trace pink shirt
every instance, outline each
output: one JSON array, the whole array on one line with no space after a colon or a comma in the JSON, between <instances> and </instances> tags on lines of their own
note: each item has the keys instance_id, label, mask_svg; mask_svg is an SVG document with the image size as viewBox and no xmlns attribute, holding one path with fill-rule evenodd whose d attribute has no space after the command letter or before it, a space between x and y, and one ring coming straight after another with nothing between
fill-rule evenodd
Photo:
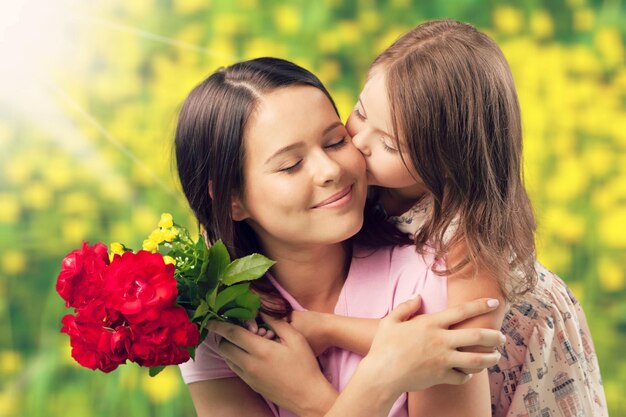
<instances>
[{"instance_id":1,"label":"pink shirt","mask_svg":"<svg viewBox=\"0 0 626 417\"><path fill-rule=\"evenodd\" d=\"M334 310L334 314L353 317L378 319L384 317L399 304L411 298L415 294L422 294L423 302L421 313L431 313L447 308L447 279L434 274L431 269L433 258L429 255L422 256L416 253L413 246L380 249L374 252L362 249L355 249L350 269ZM217 352L218 337L210 333L196 351L195 361L191 360L179 366L184 380L187 384L198 381L232 377L236 377ZM339 391L343 390L354 373L362 357L352 352L337 348L331 348L318 358L322 371L332 385ZM403 417L408 416L405 393L396 401L389 415L395 417ZM273 279L273 283L295 310L305 309ZM296 416L287 410L283 409L268 401L270 407L275 416L289 417Z\"/></svg>"}]
</instances>

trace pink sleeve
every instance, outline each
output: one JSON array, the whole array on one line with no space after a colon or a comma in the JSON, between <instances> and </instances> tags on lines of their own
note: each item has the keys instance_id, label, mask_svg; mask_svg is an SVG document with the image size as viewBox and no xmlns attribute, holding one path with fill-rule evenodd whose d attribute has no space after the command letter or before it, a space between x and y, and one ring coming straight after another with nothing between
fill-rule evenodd
<instances>
[{"instance_id":1,"label":"pink sleeve","mask_svg":"<svg viewBox=\"0 0 626 417\"><path fill-rule=\"evenodd\" d=\"M195 354L195 360L191 359L185 363L178 365L184 381L187 384L200 381L224 378L238 377L228 366L222 357L217 353L216 348L218 344L217 336L211 332L198 347Z\"/></svg>"},{"instance_id":2,"label":"pink sleeve","mask_svg":"<svg viewBox=\"0 0 626 417\"><path fill-rule=\"evenodd\" d=\"M447 277L434 274L432 270L434 259L430 254L421 255L417 253L415 247L413 245L394 248L392 252L390 273L392 289L392 298L391 303L393 308L418 294L422 295L422 304L421 313L432 313L440 311L447 307Z\"/></svg>"}]
</instances>

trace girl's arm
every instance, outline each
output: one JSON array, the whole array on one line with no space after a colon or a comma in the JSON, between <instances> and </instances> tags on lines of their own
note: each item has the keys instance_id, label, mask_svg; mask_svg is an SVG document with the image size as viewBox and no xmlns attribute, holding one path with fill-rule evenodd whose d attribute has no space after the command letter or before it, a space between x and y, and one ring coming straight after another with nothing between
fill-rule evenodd
<instances>
[{"instance_id":1,"label":"girl's arm","mask_svg":"<svg viewBox=\"0 0 626 417\"><path fill-rule=\"evenodd\" d=\"M393 403L402 392L420 390L435 384L459 384L467 382L470 377L454 369L461 367L479 367L483 369L496 363L500 353L479 354L458 352L457 347L479 344L493 348L503 343L502 335L498 331L462 330L446 330L453 324L493 310L484 298L438 313L412 317L419 308L420 302L412 299L395 308L380 324L369 353L361 363L340 397L321 373L306 339L286 322L265 318L280 338L278 343L258 336L240 327L220 322L209 322L209 329L223 337L218 349L220 354L235 373L253 389L271 401L301 416L342 416L347 415L386 416Z\"/></svg>"},{"instance_id":2,"label":"girl's arm","mask_svg":"<svg viewBox=\"0 0 626 417\"><path fill-rule=\"evenodd\" d=\"M483 370L475 375L468 383L460 386L446 385L438 385L422 391L409 393L409 416L414 417L428 416L449 417L462 415L469 417L486 417L491 416L491 406L488 376L487 370ZM500 329L505 311L506 305L497 280L485 269L468 264L459 271L448 276L448 306L458 305L475 298L484 297L497 298L500 302L499 307L486 314L465 320L450 327L452 329L466 329L473 328ZM465 256L466 248L462 245L457 245L448 255L448 261L454 264ZM486 352L490 349L479 346L469 346L458 349L465 352ZM463 372L475 372L479 369L471 367L462 367ZM454 397L454 401L448 400Z\"/></svg>"},{"instance_id":3,"label":"girl's arm","mask_svg":"<svg viewBox=\"0 0 626 417\"><path fill-rule=\"evenodd\" d=\"M380 323L380 319L371 319L359 318L309 311L292 311L290 324L304 336L317 357L330 347L337 347L365 356L369 350Z\"/></svg>"},{"instance_id":4,"label":"girl's arm","mask_svg":"<svg viewBox=\"0 0 626 417\"><path fill-rule=\"evenodd\" d=\"M192 400L198 417L236 417L243 416L266 417L274 417L265 401L244 382L238 377L227 378L195 382L188 385Z\"/></svg>"}]
</instances>

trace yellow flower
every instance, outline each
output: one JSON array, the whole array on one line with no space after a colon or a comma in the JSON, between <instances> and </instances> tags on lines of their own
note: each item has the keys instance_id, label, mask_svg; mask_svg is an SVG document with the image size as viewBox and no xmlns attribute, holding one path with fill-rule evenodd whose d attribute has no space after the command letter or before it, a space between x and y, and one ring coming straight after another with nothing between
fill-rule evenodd
<instances>
[{"instance_id":1,"label":"yellow flower","mask_svg":"<svg viewBox=\"0 0 626 417\"><path fill-rule=\"evenodd\" d=\"M168 366L160 373L154 377L149 377L147 372L143 373L142 386L143 388L152 402L156 404L162 404L167 402L176 396L182 384L178 372L174 366Z\"/></svg>"},{"instance_id":2,"label":"yellow flower","mask_svg":"<svg viewBox=\"0 0 626 417\"><path fill-rule=\"evenodd\" d=\"M545 10L537 10L531 17L530 26L533 34L539 38L544 38L551 37L554 32L554 24L551 15Z\"/></svg>"},{"instance_id":3,"label":"yellow flower","mask_svg":"<svg viewBox=\"0 0 626 417\"><path fill-rule=\"evenodd\" d=\"M609 258L604 257L599 260L597 268L598 268L598 276L603 287L608 291L621 291L626 285L626 280L624 268L621 264Z\"/></svg>"},{"instance_id":4,"label":"yellow flower","mask_svg":"<svg viewBox=\"0 0 626 417\"><path fill-rule=\"evenodd\" d=\"M171 228L173 229L167 229L162 231L162 235L163 241L170 242L172 242L175 238L177 235L178 231L177 228L175 233L174 231L172 230L176 228Z\"/></svg>"},{"instance_id":5,"label":"yellow flower","mask_svg":"<svg viewBox=\"0 0 626 417\"><path fill-rule=\"evenodd\" d=\"M162 243L165 239L164 238L164 231L160 229L154 229L151 233L148 238L149 239L153 241L157 244L158 244Z\"/></svg>"},{"instance_id":6,"label":"yellow flower","mask_svg":"<svg viewBox=\"0 0 626 417\"><path fill-rule=\"evenodd\" d=\"M584 8L585 9L576 10L573 15L573 26L575 30L580 31L586 31L592 29L594 24L595 18L594 11L590 9Z\"/></svg>"},{"instance_id":7,"label":"yellow flower","mask_svg":"<svg viewBox=\"0 0 626 417\"><path fill-rule=\"evenodd\" d=\"M18 200L16 195L8 193L0 193L0 223L16 223L20 216L21 208Z\"/></svg>"},{"instance_id":8,"label":"yellow flower","mask_svg":"<svg viewBox=\"0 0 626 417\"><path fill-rule=\"evenodd\" d=\"M175 259L171 257L166 255L167 256L163 256L163 259L165 264L171 264L176 265L176 261Z\"/></svg>"},{"instance_id":9,"label":"yellow flower","mask_svg":"<svg viewBox=\"0 0 626 417\"><path fill-rule=\"evenodd\" d=\"M21 252L13 250L9 250L4 252L2 259L2 269L8 274L16 274L20 273L24 271L26 266L26 259L25 255Z\"/></svg>"},{"instance_id":10,"label":"yellow flower","mask_svg":"<svg viewBox=\"0 0 626 417\"><path fill-rule=\"evenodd\" d=\"M499 32L510 35L518 33L522 29L523 23L523 16L520 10L510 6L500 6L495 9L493 13L493 22L495 27Z\"/></svg>"},{"instance_id":11,"label":"yellow flower","mask_svg":"<svg viewBox=\"0 0 626 417\"><path fill-rule=\"evenodd\" d=\"M169 213L163 213L158 224L159 228L169 228L173 227L173 216Z\"/></svg>"},{"instance_id":12,"label":"yellow flower","mask_svg":"<svg viewBox=\"0 0 626 417\"><path fill-rule=\"evenodd\" d=\"M5 375L15 374L20 371L23 367L22 355L18 352L13 350L5 350L0 353L0 371Z\"/></svg>"},{"instance_id":13,"label":"yellow flower","mask_svg":"<svg viewBox=\"0 0 626 417\"><path fill-rule=\"evenodd\" d=\"M616 28L610 27L604 27L598 31L594 39L595 46L596 46L604 58L605 62L611 67L616 67L623 62L625 53L621 38L621 34Z\"/></svg>"},{"instance_id":14,"label":"yellow flower","mask_svg":"<svg viewBox=\"0 0 626 417\"><path fill-rule=\"evenodd\" d=\"M301 25L301 18L300 13L295 7L285 5L280 7L276 8L274 18L276 25L281 33L291 34L296 33L300 29Z\"/></svg>"},{"instance_id":15,"label":"yellow flower","mask_svg":"<svg viewBox=\"0 0 626 417\"><path fill-rule=\"evenodd\" d=\"M111 252L114 254L121 255L124 253L124 249L123 245L118 242L114 242L110 244L110 246Z\"/></svg>"},{"instance_id":16,"label":"yellow flower","mask_svg":"<svg viewBox=\"0 0 626 417\"><path fill-rule=\"evenodd\" d=\"M626 208L615 210L602 217L598 228L600 239L607 246L622 249L626 249L626 233L624 232L626 229Z\"/></svg>"},{"instance_id":17,"label":"yellow flower","mask_svg":"<svg viewBox=\"0 0 626 417\"><path fill-rule=\"evenodd\" d=\"M147 239L143 241L142 246L143 250L151 252L155 253L158 248L158 244L154 241L150 239Z\"/></svg>"}]
</instances>

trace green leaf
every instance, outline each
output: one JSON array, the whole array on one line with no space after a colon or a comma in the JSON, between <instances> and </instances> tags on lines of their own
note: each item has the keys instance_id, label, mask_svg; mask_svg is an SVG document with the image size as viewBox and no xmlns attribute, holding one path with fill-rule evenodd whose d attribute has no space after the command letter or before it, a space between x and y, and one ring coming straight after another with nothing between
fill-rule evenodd
<instances>
[{"instance_id":1,"label":"green leaf","mask_svg":"<svg viewBox=\"0 0 626 417\"><path fill-rule=\"evenodd\" d=\"M207 289L210 290L216 287L221 278L224 271L231 262L229 253L226 247L220 239L208 250L208 264L206 272L200 279L208 285Z\"/></svg>"},{"instance_id":2,"label":"green leaf","mask_svg":"<svg viewBox=\"0 0 626 417\"><path fill-rule=\"evenodd\" d=\"M166 366L157 366L155 367L150 367L149 370L149 376L152 377L153 377L160 373L165 367Z\"/></svg>"},{"instance_id":3,"label":"green leaf","mask_svg":"<svg viewBox=\"0 0 626 417\"><path fill-rule=\"evenodd\" d=\"M239 307L245 308L254 312L258 311L261 305L261 300L258 295L249 291L243 294L242 294L236 298L236 302Z\"/></svg>"},{"instance_id":4,"label":"green leaf","mask_svg":"<svg viewBox=\"0 0 626 417\"><path fill-rule=\"evenodd\" d=\"M209 307L211 310L216 311L215 307L218 290L218 287L216 287L208 294L206 300Z\"/></svg>"},{"instance_id":5,"label":"green leaf","mask_svg":"<svg viewBox=\"0 0 626 417\"><path fill-rule=\"evenodd\" d=\"M202 300L200 304L196 310L192 318L191 319L192 321L204 316L205 315L209 312L209 307L206 301Z\"/></svg>"},{"instance_id":6,"label":"green leaf","mask_svg":"<svg viewBox=\"0 0 626 417\"><path fill-rule=\"evenodd\" d=\"M250 284L248 283L244 283L227 287L218 293L216 299L215 306L215 310L218 311L229 302L234 300L238 297L248 292Z\"/></svg>"},{"instance_id":7,"label":"green leaf","mask_svg":"<svg viewBox=\"0 0 626 417\"><path fill-rule=\"evenodd\" d=\"M242 320L243 321L249 320L253 318L255 313L251 311L243 308L233 308L223 313L223 316L229 319L233 319L233 318Z\"/></svg>"},{"instance_id":8,"label":"green leaf","mask_svg":"<svg viewBox=\"0 0 626 417\"><path fill-rule=\"evenodd\" d=\"M275 262L259 254L254 254L241 258L237 259L231 263L226 267L222 281L226 285L232 285L244 281L248 281L260 278Z\"/></svg>"}]
</instances>

